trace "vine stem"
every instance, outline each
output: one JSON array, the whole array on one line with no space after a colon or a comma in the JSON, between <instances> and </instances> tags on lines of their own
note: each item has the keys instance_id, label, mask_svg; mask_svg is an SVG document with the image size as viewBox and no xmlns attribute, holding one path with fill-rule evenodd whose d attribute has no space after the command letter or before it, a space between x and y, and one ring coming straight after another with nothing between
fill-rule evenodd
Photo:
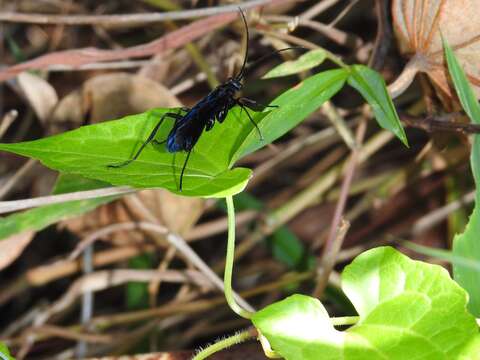
<instances>
[{"instance_id":1,"label":"vine stem","mask_svg":"<svg viewBox=\"0 0 480 360\"><path fill-rule=\"evenodd\" d=\"M233 268L235 244L235 213L233 200L233 196L228 196L224 199L226 200L228 220L228 231L227 248L225 268L224 277L224 291L226 300L230 308L236 313L240 316L246 319L250 319L252 317L253 313L244 309L238 305L233 296L232 281Z\"/></svg>"},{"instance_id":2,"label":"vine stem","mask_svg":"<svg viewBox=\"0 0 480 360\"><path fill-rule=\"evenodd\" d=\"M245 330L234 335L218 341L208 346L197 353L191 360L203 360L217 352L227 348L233 345L235 345L243 342L256 336L252 330Z\"/></svg>"}]
</instances>

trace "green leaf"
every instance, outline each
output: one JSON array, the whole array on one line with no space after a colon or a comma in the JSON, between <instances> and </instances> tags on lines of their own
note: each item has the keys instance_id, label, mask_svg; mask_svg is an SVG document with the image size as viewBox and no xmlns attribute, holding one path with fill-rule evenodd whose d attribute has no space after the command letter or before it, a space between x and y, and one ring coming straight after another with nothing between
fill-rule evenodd
<instances>
[{"instance_id":1,"label":"green leaf","mask_svg":"<svg viewBox=\"0 0 480 360\"><path fill-rule=\"evenodd\" d=\"M11 355L7 347L7 346L0 342L0 359L3 360L14 360L16 359L12 356Z\"/></svg>"},{"instance_id":2,"label":"green leaf","mask_svg":"<svg viewBox=\"0 0 480 360\"><path fill-rule=\"evenodd\" d=\"M315 266L315 257L307 252L307 250L303 244L293 232L286 226L282 226L267 239L273 255L275 259L287 265L288 269L293 269L300 271L312 270Z\"/></svg>"},{"instance_id":3,"label":"green leaf","mask_svg":"<svg viewBox=\"0 0 480 360\"><path fill-rule=\"evenodd\" d=\"M232 168L236 160L278 138L295 126L337 92L344 84L348 73L344 70L332 70L312 77L278 97L275 102L280 108L260 113L250 112L266 139L261 140L255 128L245 115L237 107L230 110L224 123L218 124L210 131L201 136L193 151L185 172L182 192L178 191L179 178L186 154L182 152L172 154L167 152L164 146L148 145L137 160L126 166L119 168L110 168L106 165L119 163L131 158L164 114L172 109L155 109L145 113L126 117L122 119L87 126L58 135L34 141L12 144L0 144L0 150L8 151L38 159L47 166L65 173L76 174L91 179L95 179L115 185L127 185L139 188L149 188L160 187L185 196L224 197L244 190L252 171L244 168ZM172 126L171 121L164 121L157 134L157 140L161 141L165 140Z\"/></svg>"},{"instance_id":4,"label":"green leaf","mask_svg":"<svg viewBox=\"0 0 480 360\"><path fill-rule=\"evenodd\" d=\"M354 65L350 67L351 73L348 79L348 83L360 93L371 106L377 121L381 127L390 131L393 133L408 147L408 141L404 130L397 113L391 98L388 92L384 81L380 74L373 70L363 65Z\"/></svg>"},{"instance_id":5,"label":"green leaf","mask_svg":"<svg viewBox=\"0 0 480 360\"><path fill-rule=\"evenodd\" d=\"M99 189L112 186L110 184L101 181L90 179L85 178L81 176L72 174L64 174L60 173L56 180L52 194L63 194L81 191L85 191Z\"/></svg>"},{"instance_id":6,"label":"green leaf","mask_svg":"<svg viewBox=\"0 0 480 360\"><path fill-rule=\"evenodd\" d=\"M100 180L115 185L128 185L139 188L147 188L162 187L183 195L220 197L243 190L251 174L251 170L243 168L228 169L229 159L229 151L242 130L246 132L252 131L253 127L246 119L240 119L238 109L233 109L224 123L216 126L208 134L203 134L194 149L185 172L183 193L178 191L179 176L186 156L184 152L172 154L167 152L164 146L147 146L138 159L127 166L120 168L110 168L106 165L119 163L131 158L135 151L148 136L161 117L169 109L156 109L145 113L129 116L119 120L110 121L84 127L58 135L34 141L12 144L0 144L0 149L35 158L48 167L62 172L80 175L87 178ZM156 139L165 140L172 125L167 119L162 125ZM255 116L261 118L264 114Z\"/></svg>"},{"instance_id":7,"label":"green leaf","mask_svg":"<svg viewBox=\"0 0 480 360\"><path fill-rule=\"evenodd\" d=\"M466 267L473 270L480 271L480 261L469 258L461 255L455 254L453 251L440 249L437 248L420 245L416 243L408 241L404 241L401 246L403 246L421 254L422 254L438 259L444 260L449 262L454 265L458 265L464 267Z\"/></svg>"},{"instance_id":8,"label":"green leaf","mask_svg":"<svg viewBox=\"0 0 480 360\"><path fill-rule=\"evenodd\" d=\"M287 61L275 67L262 77L264 79L286 76L302 72L310 69L319 65L324 62L326 58L326 54L325 50L321 49L316 49L308 52L304 54L295 60Z\"/></svg>"},{"instance_id":9,"label":"green leaf","mask_svg":"<svg viewBox=\"0 0 480 360\"><path fill-rule=\"evenodd\" d=\"M445 56L447 63L449 72L451 77L457 94L466 113L474 123L480 124L480 106L475 95L463 70L455 56L453 51L444 38L442 38Z\"/></svg>"},{"instance_id":10,"label":"green leaf","mask_svg":"<svg viewBox=\"0 0 480 360\"><path fill-rule=\"evenodd\" d=\"M342 273L342 288L354 305L359 315L359 322L345 331L339 331L334 328L326 310L318 300L302 295L295 295L259 311L252 318L253 323L268 340L273 349L287 360L306 360L327 359L351 360L420 359L424 360L453 359L474 359L480 351L479 333L474 317L466 311L467 294L449 276L447 271L439 266L412 260L392 248L384 247L370 250L357 257Z\"/></svg>"},{"instance_id":11,"label":"green leaf","mask_svg":"<svg viewBox=\"0 0 480 360\"><path fill-rule=\"evenodd\" d=\"M234 149L236 149L231 157L231 165L242 157L255 151L265 145L265 143L270 143L277 139L296 126L308 116L316 110L326 101L335 95L343 86L348 76L348 72L343 69L336 69L323 72L308 78L291 89L288 90L275 99L271 104L279 106L279 108L269 111L263 119L259 119L258 125L264 137L264 142L260 141L257 134L253 131L240 137Z\"/></svg>"},{"instance_id":12,"label":"green leaf","mask_svg":"<svg viewBox=\"0 0 480 360\"><path fill-rule=\"evenodd\" d=\"M477 198L477 202L464 232L455 236L453 242L453 252L456 256L460 256L471 261L480 262L480 203ZM474 268L457 263L455 263L453 267L453 272L454 278L469 294L469 309L471 313L480 318L480 271L478 268Z\"/></svg>"},{"instance_id":13,"label":"green leaf","mask_svg":"<svg viewBox=\"0 0 480 360\"><path fill-rule=\"evenodd\" d=\"M117 198L119 198L115 196L92 199L75 201L45 206L29 210L23 212L0 218L0 240L21 232L32 230L38 231L50 225L65 219L77 216L92 210L101 205L109 202ZM92 181L84 179L80 180L69 177L60 176L56 186L56 193L61 193L62 190L75 191L88 190L96 188L100 185L95 181L92 185ZM75 181L75 184L70 181Z\"/></svg>"},{"instance_id":14,"label":"green leaf","mask_svg":"<svg viewBox=\"0 0 480 360\"><path fill-rule=\"evenodd\" d=\"M453 254L464 257L470 261L480 262L480 136L474 135L471 157L471 166L476 185L476 203L473 212L470 217L464 233L455 236L453 242ZM466 76L451 48L447 43L445 39L442 39L447 63L450 75L452 79L455 89L463 108L473 123L480 124L480 107ZM480 270L460 264L454 264L453 271L455 280L465 289L467 290L470 296L469 303L469 309L475 316L480 317Z\"/></svg>"}]
</instances>

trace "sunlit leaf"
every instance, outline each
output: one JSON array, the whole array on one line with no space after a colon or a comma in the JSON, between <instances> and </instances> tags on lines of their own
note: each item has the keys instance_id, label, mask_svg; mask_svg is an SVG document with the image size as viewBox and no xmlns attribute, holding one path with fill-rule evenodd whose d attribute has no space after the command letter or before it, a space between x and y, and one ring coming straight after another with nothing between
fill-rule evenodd
<instances>
[{"instance_id":1,"label":"sunlit leaf","mask_svg":"<svg viewBox=\"0 0 480 360\"><path fill-rule=\"evenodd\" d=\"M242 157L277 139L299 124L303 120L317 109L326 101L336 94L343 86L349 73L343 69L336 69L323 72L308 78L292 88L288 90L275 99L271 104L279 107L269 112L264 118L260 120L258 125L264 137L264 142L260 141L258 135L254 132L250 132L239 138L238 142L234 148L235 150L231 158L233 163Z\"/></svg>"},{"instance_id":2,"label":"sunlit leaf","mask_svg":"<svg viewBox=\"0 0 480 360\"><path fill-rule=\"evenodd\" d=\"M150 112L129 116L122 119L86 126L58 135L38 140L13 144L0 144L0 149L35 158L48 167L62 172L80 175L87 178L99 180L115 185L128 185L139 188L149 188L162 187L174 192L180 193L178 189L179 176L186 156L183 152L171 154L162 146L148 145L139 158L127 166L120 168L109 168L108 164L116 164L131 158L135 151L148 136L163 114L172 110L158 109ZM183 195L204 196L224 196L230 193L235 193L243 189L251 175L251 170L242 168L228 169L229 151L239 132L246 127L253 128L251 124L241 122L237 109L233 109L224 123L216 127L210 132L203 134L193 151L183 180ZM172 126L171 122L164 121L156 139L164 140Z\"/></svg>"},{"instance_id":3,"label":"sunlit leaf","mask_svg":"<svg viewBox=\"0 0 480 360\"><path fill-rule=\"evenodd\" d=\"M182 192L179 191L179 178L186 156L185 152L169 153L163 145L148 145L137 160L122 168L109 168L108 164L117 164L131 158L156 125L165 112L177 111L173 109L157 109L121 119L83 127L58 135L34 141L12 144L0 144L0 149L35 158L50 168L66 173L75 174L117 185L127 185L138 188L165 188L173 192L187 196L220 197L236 194L245 188L252 170L243 168L233 168L236 160L282 136L304 119L338 91L344 83L348 73L344 70L332 70L313 76L292 89L279 96L274 102L279 108L259 113L249 111L261 130L264 139L260 138L259 134L244 112L237 108L231 109L222 125L217 123L211 131L203 133L193 150L184 175ZM164 141L172 127L172 121L164 121L157 134L157 141Z\"/></svg>"},{"instance_id":4,"label":"sunlit leaf","mask_svg":"<svg viewBox=\"0 0 480 360\"><path fill-rule=\"evenodd\" d=\"M16 359L12 356L11 355L7 347L7 346L0 342L0 359L3 360L14 360Z\"/></svg>"},{"instance_id":5,"label":"sunlit leaf","mask_svg":"<svg viewBox=\"0 0 480 360\"><path fill-rule=\"evenodd\" d=\"M262 335L266 337L274 350L287 360L315 360L320 359L339 360L432 359L475 359L470 355L480 353L479 333L474 317L466 311L467 295L464 290L451 280L447 271L439 266L411 260L392 248L384 247L367 251L356 258L342 273L342 288L355 307L359 315L359 320L355 325L342 332L334 328L332 321L323 305L316 299L302 295L295 295L260 310L253 316L252 321Z\"/></svg>"}]
</instances>

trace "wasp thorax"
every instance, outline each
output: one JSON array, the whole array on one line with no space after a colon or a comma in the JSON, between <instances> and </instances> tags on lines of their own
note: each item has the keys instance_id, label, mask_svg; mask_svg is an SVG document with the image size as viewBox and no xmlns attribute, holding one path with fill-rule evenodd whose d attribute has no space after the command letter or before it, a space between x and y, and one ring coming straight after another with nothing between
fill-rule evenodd
<instances>
[{"instance_id":1,"label":"wasp thorax","mask_svg":"<svg viewBox=\"0 0 480 360\"><path fill-rule=\"evenodd\" d=\"M234 78L230 78L227 83L230 86L236 90L234 91L238 91L241 90L243 85L241 83L238 79Z\"/></svg>"}]
</instances>

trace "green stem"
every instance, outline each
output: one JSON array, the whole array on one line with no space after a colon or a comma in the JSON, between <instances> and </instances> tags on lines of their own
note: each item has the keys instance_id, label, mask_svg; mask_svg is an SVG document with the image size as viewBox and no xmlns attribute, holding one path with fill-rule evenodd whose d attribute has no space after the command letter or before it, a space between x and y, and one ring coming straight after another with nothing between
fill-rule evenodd
<instances>
[{"instance_id":1,"label":"green stem","mask_svg":"<svg viewBox=\"0 0 480 360\"><path fill-rule=\"evenodd\" d=\"M225 266L224 279L224 287L225 297L228 304L232 310L240 316L249 320L252 316L254 314L240 307L236 302L233 295L232 284L233 265L234 261L235 239L235 213L233 200L233 196L228 196L224 199L226 200L228 219L228 232L227 249Z\"/></svg>"},{"instance_id":2,"label":"green stem","mask_svg":"<svg viewBox=\"0 0 480 360\"><path fill-rule=\"evenodd\" d=\"M344 317L332 317L331 320L333 326L337 326L352 325L356 324L359 321L360 317L358 316L348 316Z\"/></svg>"},{"instance_id":3,"label":"green stem","mask_svg":"<svg viewBox=\"0 0 480 360\"><path fill-rule=\"evenodd\" d=\"M197 353L191 360L203 360L217 352L227 348L233 345L238 344L247 340L254 337L254 336L250 330L246 330L236 334L230 337L220 340L213 344L208 346L204 349Z\"/></svg>"}]
</instances>

